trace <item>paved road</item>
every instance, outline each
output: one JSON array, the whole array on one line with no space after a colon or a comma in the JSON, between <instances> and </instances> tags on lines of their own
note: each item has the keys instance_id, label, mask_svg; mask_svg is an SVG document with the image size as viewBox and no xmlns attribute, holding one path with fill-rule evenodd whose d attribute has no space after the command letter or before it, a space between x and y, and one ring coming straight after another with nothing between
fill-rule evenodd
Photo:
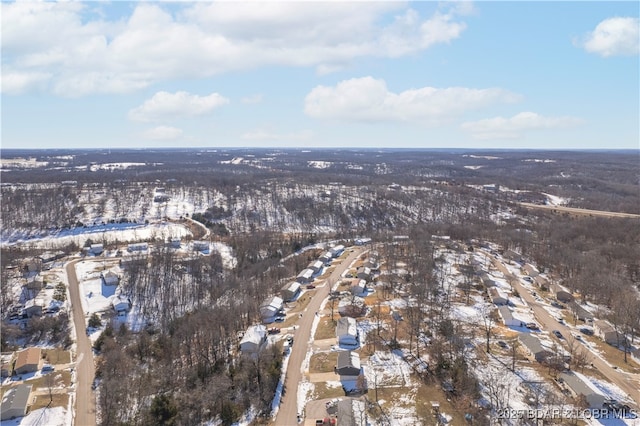
<instances>
[{"instance_id":1,"label":"paved road","mask_svg":"<svg viewBox=\"0 0 640 426\"><path fill-rule=\"evenodd\" d=\"M563 206L543 205L521 202L520 205L527 208L549 210L560 212L564 212L576 215L584 216L591 215L589 216L606 217L631 218L640 218L640 215L636 214L617 212L603 211L569 207Z\"/></svg>"},{"instance_id":2,"label":"paved road","mask_svg":"<svg viewBox=\"0 0 640 426\"><path fill-rule=\"evenodd\" d=\"M592 364L606 377L630 396L638 407L640 407L640 383L636 375L624 373L614 369L598 354L592 351L589 346L583 345L588 349L592 355ZM535 299L528 289L522 286L517 276L514 281L514 288L532 309L537 320L540 324L542 329L550 332L553 330L559 330L565 338L576 331L560 323L539 303ZM494 264L506 277L513 276L501 261L494 258ZM567 344L566 339L555 339L566 348ZM485 252L489 257L491 255ZM582 344L577 341L576 344Z\"/></svg>"},{"instance_id":3,"label":"paved road","mask_svg":"<svg viewBox=\"0 0 640 426\"><path fill-rule=\"evenodd\" d=\"M330 287L329 283L335 283L340 279L342 274L355 259L362 254L364 248L356 247L348 257L336 266L329 278L323 286L317 287L316 293L303 313L302 317L297 322L298 327L295 333L295 337L288 363L287 372L284 385L286 392L281 400L281 404L276 419L275 424L288 426L297 424L297 415L299 414L297 408L297 393L298 385L303 377L302 364L309 348L309 342L311 335L311 329L315 316L318 311L323 300L328 297L330 291Z\"/></svg>"},{"instance_id":4,"label":"paved road","mask_svg":"<svg viewBox=\"0 0 640 426\"><path fill-rule=\"evenodd\" d=\"M76 335L76 394L74 424L80 426L96 426L95 405L95 395L91 387L94 379L95 373L94 363L91 343L86 333L85 314L82 307L80 296L79 285L75 268L75 264L80 260L76 260L66 264L66 272L69 285L70 300L72 308L72 312Z\"/></svg>"}]
</instances>

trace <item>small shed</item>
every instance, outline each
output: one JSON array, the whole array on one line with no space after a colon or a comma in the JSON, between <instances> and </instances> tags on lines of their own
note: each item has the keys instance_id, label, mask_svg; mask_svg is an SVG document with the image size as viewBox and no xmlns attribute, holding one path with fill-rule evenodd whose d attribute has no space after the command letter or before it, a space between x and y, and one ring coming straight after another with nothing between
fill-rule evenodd
<instances>
[{"instance_id":1,"label":"small shed","mask_svg":"<svg viewBox=\"0 0 640 426\"><path fill-rule=\"evenodd\" d=\"M288 302L293 300L299 295L301 291L301 287L300 283L294 281L284 285L281 289L281 296L283 300Z\"/></svg>"},{"instance_id":2,"label":"small shed","mask_svg":"<svg viewBox=\"0 0 640 426\"><path fill-rule=\"evenodd\" d=\"M3 421L25 416L27 411L27 407L31 398L32 385L20 384L6 391L2 399L0 411L1 413L0 419Z\"/></svg>"},{"instance_id":3,"label":"small shed","mask_svg":"<svg viewBox=\"0 0 640 426\"><path fill-rule=\"evenodd\" d=\"M336 328L336 334L338 341L338 345L355 346L359 346L359 333L357 328L357 324L355 319L350 317L343 317L338 320Z\"/></svg>"}]
</instances>

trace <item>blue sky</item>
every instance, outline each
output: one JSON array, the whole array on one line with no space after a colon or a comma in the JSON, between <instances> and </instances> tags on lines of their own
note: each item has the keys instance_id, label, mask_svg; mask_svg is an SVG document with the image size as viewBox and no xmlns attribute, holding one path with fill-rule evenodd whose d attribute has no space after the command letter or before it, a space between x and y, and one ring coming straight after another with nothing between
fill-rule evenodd
<instances>
[{"instance_id":1,"label":"blue sky","mask_svg":"<svg viewBox=\"0 0 640 426\"><path fill-rule=\"evenodd\" d=\"M27 2L2 2L2 148L195 147L353 147L567 149L638 149L640 141L639 104L639 7L637 2L326 2L78 2Z\"/></svg>"}]
</instances>

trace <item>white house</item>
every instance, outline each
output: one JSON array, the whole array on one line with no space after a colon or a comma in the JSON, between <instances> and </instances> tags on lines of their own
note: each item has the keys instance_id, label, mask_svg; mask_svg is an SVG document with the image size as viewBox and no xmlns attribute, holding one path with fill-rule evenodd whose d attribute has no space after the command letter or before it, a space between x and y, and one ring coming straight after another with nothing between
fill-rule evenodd
<instances>
[{"instance_id":1,"label":"white house","mask_svg":"<svg viewBox=\"0 0 640 426\"><path fill-rule=\"evenodd\" d=\"M267 333L265 325L253 325L248 328L240 342L240 349L242 353L249 354L254 354L260 352L266 343L267 341Z\"/></svg>"},{"instance_id":2,"label":"white house","mask_svg":"<svg viewBox=\"0 0 640 426\"><path fill-rule=\"evenodd\" d=\"M91 244L89 251L90 253L94 255L98 255L102 253L104 249L103 246L103 244Z\"/></svg>"},{"instance_id":3,"label":"white house","mask_svg":"<svg viewBox=\"0 0 640 426\"><path fill-rule=\"evenodd\" d=\"M264 323L270 323L274 321L276 314L282 310L283 306L283 299L275 295L274 297L266 299L260 307L260 314Z\"/></svg>"},{"instance_id":4,"label":"white house","mask_svg":"<svg viewBox=\"0 0 640 426\"><path fill-rule=\"evenodd\" d=\"M355 245L360 246L362 246L371 243L372 239L367 237L363 237L365 238L359 238L355 240Z\"/></svg>"},{"instance_id":5,"label":"white house","mask_svg":"<svg viewBox=\"0 0 640 426\"><path fill-rule=\"evenodd\" d=\"M359 333L357 328L357 324L355 319L350 317L343 317L338 320L336 330L336 334L338 341L338 345L355 346L359 346Z\"/></svg>"},{"instance_id":6,"label":"white house","mask_svg":"<svg viewBox=\"0 0 640 426\"><path fill-rule=\"evenodd\" d=\"M119 277L118 275L111 271L107 271L107 273L103 274L102 275L102 279L105 285L108 286L118 285L119 281Z\"/></svg>"},{"instance_id":7,"label":"white house","mask_svg":"<svg viewBox=\"0 0 640 426\"><path fill-rule=\"evenodd\" d=\"M345 249L344 245L337 245L337 246L330 248L330 250L329 251L334 258L339 256L343 253Z\"/></svg>"},{"instance_id":8,"label":"white house","mask_svg":"<svg viewBox=\"0 0 640 426\"><path fill-rule=\"evenodd\" d=\"M125 313L130 310L131 306L131 303L129 299L121 295L119 295L113 298L112 305L113 309L119 314L121 313Z\"/></svg>"},{"instance_id":9,"label":"white house","mask_svg":"<svg viewBox=\"0 0 640 426\"><path fill-rule=\"evenodd\" d=\"M503 305L498 307L499 313L505 325L511 327L509 326L521 327L525 325L523 321L513 316L512 312L507 306Z\"/></svg>"},{"instance_id":10,"label":"white house","mask_svg":"<svg viewBox=\"0 0 640 426\"><path fill-rule=\"evenodd\" d=\"M303 284L311 283L314 279L313 277L315 272L311 269L306 268L308 269L304 269L296 278L296 281Z\"/></svg>"}]
</instances>

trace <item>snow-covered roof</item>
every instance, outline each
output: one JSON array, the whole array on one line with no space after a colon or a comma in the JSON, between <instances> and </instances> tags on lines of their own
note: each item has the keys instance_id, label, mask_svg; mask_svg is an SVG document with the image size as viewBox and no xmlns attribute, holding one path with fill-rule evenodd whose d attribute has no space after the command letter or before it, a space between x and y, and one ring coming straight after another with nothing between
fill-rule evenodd
<instances>
[{"instance_id":1,"label":"snow-covered roof","mask_svg":"<svg viewBox=\"0 0 640 426\"><path fill-rule=\"evenodd\" d=\"M352 367L356 369L360 369L361 365L360 360L358 353L351 351L342 351L338 353L337 368L340 369L347 367Z\"/></svg>"},{"instance_id":2,"label":"snow-covered roof","mask_svg":"<svg viewBox=\"0 0 640 426\"><path fill-rule=\"evenodd\" d=\"M300 283L299 283L295 281L293 282L292 282L285 284L282 288L283 291L289 291L293 293L297 292L300 287Z\"/></svg>"},{"instance_id":3,"label":"snow-covered roof","mask_svg":"<svg viewBox=\"0 0 640 426\"><path fill-rule=\"evenodd\" d=\"M298 275L298 277L307 279L312 277L314 273L315 272L311 269L307 269L309 268L305 269Z\"/></svg>"},{"instance_id":4,"label":"snow-covered roof","mask_svg":"<svg viewBox=\"0 0 640 426\"><path fill-rule=\"evenodd\" d=\"M253 343L259 346L265 338L267 333L265 325L253 325L248 328L243 337L240 343L241 345L244 343Z\"/></svg>"},{"instance_id":5,"label":"snow-covered roof","mask_svg":"<svg viewBox=\"0 0 640 426\"><path fill-rule=\"evenodd\" d=\"M350 317L345 317L339 319L337 323L336 332L338 337L343 336L350 336L357 337L357 324L355 319Z\"/></svg>"}]
</instances>

